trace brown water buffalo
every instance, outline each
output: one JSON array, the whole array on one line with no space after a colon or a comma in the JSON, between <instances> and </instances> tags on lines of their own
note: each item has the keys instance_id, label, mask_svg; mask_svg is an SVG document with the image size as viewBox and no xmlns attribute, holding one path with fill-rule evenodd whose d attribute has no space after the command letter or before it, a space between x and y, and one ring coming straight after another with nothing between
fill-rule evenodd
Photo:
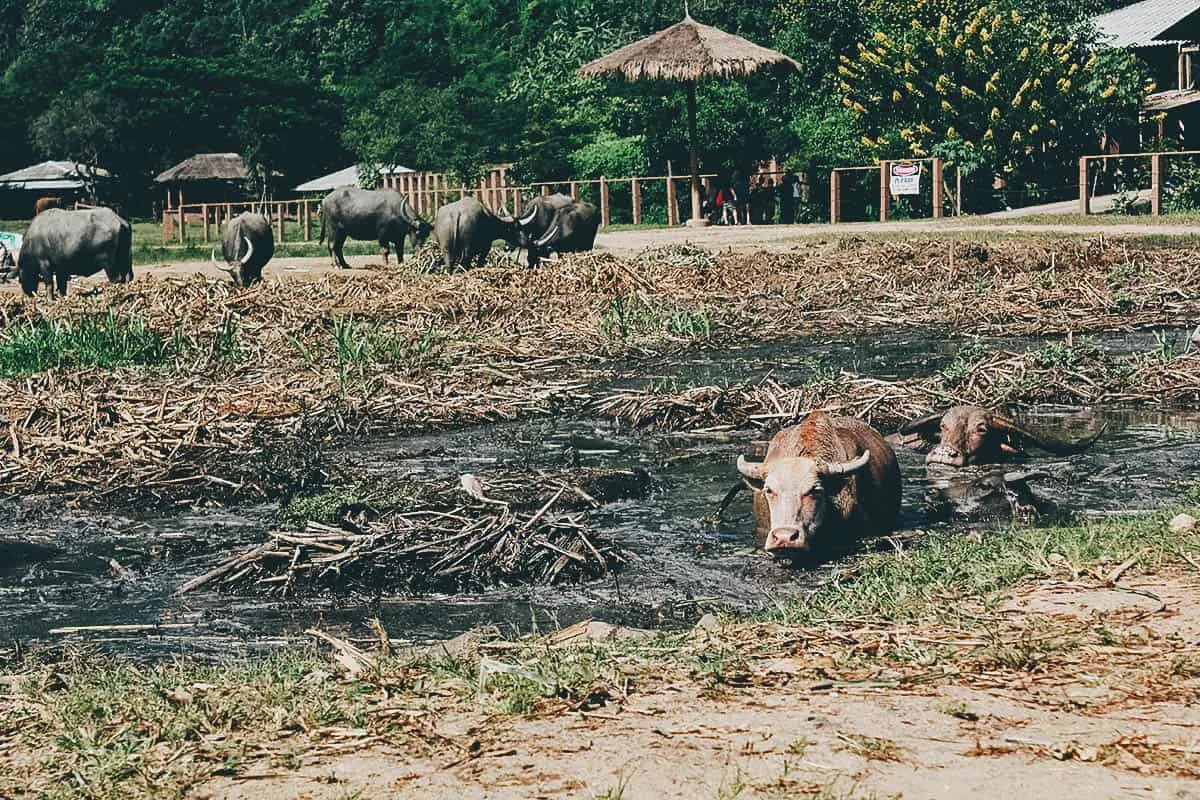
<instances>
[{"instance_id":1,"label":"brown water buffalo","mask_svg":"<svg viewBox=\"0 0 1200 800\"><path fill-rule=\"evenodd\" d=\"M754 486L753 508L759 545L778 554L799 555L818 544L844 546L863 536L886 534L895 527L901 499L901 476L893 449L876 430L855 418L833 417L819 411L809 414L800 424L780 430L771 440L763 463L753 463L739 456L738 469Z\"/></svg>"},{"instance_id":2,"label":"brown water buffalo","mask_svg":"<svg viewBox=\"0 0 1200 800\"><path fill-rule=\"evenodd\" d=\"M47 210L62 207L63 197L39 197L35 203L35 216L42 213Z\"/></svg>"},{"instance_id":3,"label":"brown water buffalo","mask_svg":"<svg viewBox=\"0 0 1200 800\"><path fill-rule=\"evenodd\" d=\"M1068 440L1043 431L1038 431L1023 425L1004 415L978 406L955 406L943 412L939 412L906 423L899 431L901 435L915 435L932 447L926 458L927 463L957 467L998 462L1011 455L1023 455L1023 447L1034 446L1057 455L1067 455L1079 452L1092 445L1104 433L1104 427L1095 433L1077 440Z\"/></svg>"}]
</instances>

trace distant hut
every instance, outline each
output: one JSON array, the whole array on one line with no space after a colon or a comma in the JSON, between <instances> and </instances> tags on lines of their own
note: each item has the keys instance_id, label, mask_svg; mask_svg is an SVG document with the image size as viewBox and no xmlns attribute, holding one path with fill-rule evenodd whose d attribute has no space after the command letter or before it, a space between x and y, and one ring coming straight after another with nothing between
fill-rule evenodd
<instances>
[{"instance_id":1,"label":"distant hut","mask_svg":"<svg viewBox=\"0 0 1200 800\"><path fill-rule=\"evenodd\" d=\"M243 201L247 199L246 183L251 174L241 155L234 153L208 153L194 155L162 172L153 181L166 190L166 208L174 208L185 203L215 203Z\"/></svg>"},{"instance_id":2,"label":"distant hut","mask_svg":"<svg viewBox=\"0 0 1200 800\"><path fill-rule=\"evenodd\" d=\"M102 168L82 165L72 161L46 161L0 176L0 213L5 218L21 218L33 216L35 203L40 197L61 197L65 208L78 200L94 200L98 186L111 176Z\"/></svg>"},{"instance_id":3,"label":"distant hut","mask_svg":"<svg viewBox=\"0 0 1200 800\"><path fill-rule=\"evenodd\" d=\"M310 180L295 187L295 191L305 195L317 194L323 195L335 189L346 187L356 187L361 186L358 166L350 166L341 170ZM380 165L376 166L375 171L378 175L376 182L371 188L378 188L391 178L398 175L413 173L412 169L397 165Z\"/></svg>"}]
</instances>

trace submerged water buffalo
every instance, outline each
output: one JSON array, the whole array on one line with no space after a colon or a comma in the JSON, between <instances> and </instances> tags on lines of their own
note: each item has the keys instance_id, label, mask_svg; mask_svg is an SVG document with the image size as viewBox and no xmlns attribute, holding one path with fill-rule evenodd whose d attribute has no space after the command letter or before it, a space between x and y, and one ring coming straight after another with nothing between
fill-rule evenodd
<instances>
[{"instance_id":1,"label":"submerged water buffalo","mask_svg":"<svg viewBox=\"0 0 1200 800\"><path fill-rule=\"evenodd\" d=\"M927 463L957 467L997 462L1010 455L1022 455L1024 447L1035 446L1056 455L1067 455L1079 452L1092 445L1104 432L1104 427L1093 434L1073 441L1027 427L1002 414L977 406L957 406L907 423L898 431L903 435L916 435L924 442L933 446L926 458Z\"/></svg>"},{"instance_id":2,"label":"submerged water buffalo","mask_svg":"<svg viewBox=\"0 0 1200 800\"><path fill-rule=\"evenodd\" d=\"M800 424L781 430L772 438L763 463L751 463L742 455L737 462L738 469L754 486L753 508L759 544L766 550L796 556L819 545L845 546L861 536L885 534L893 530L901 503L901 477L894 451L877 431L857 419L831 416L819 411L809 414Z\"/></svg>"},{"instance_id":3,"label":"submerged water buffalo","mask_svg":"<svg viewBox=\"0 0 1200 800\"><path fill-rule=\"evenodd\" d=\"M222 268L216 260L214 250L211 256L214 265L228 272L236 285L248 286L261 280L262 270L274 254L274 235L269 221L261 213L243 212L229 222L226 227L222 239L222 254L227 266Z\"/></svg>"},{"instance_id":4,"label":"submerged water buffalo","mask_svg":"<svg viewBox=\"0 0 1200 800\"><path fill-rule=\"evenodd\" d=\"M493 242L501 238L511 246L520 243L518 222L502 210L500 214L492 213L473 197L466 197L441 207L437 212L434 223L434 233L442 250L447 269L470 267L473 261L479 268L484 264Z\"/></svg>"},{"instance_id":5,"label":"submerged water buffalo","mask_svg":"<svg viewBox=\"0 0 1200 800\"><path fill-rule=\"evenodd\" d=\"M36 294L41 280L51 285L51 292L66 293L68 280L72 275L89 276L103 269L111 282L127 282L133 279L132 263L131 228L129 223L107 208L71 211L51 209L34 218L24 238L18 261L19 282L26 294Z\"/></svg>"},{"instance_id":6,"label":"submerged water buffalo","mask_svg":"<svg viewBox=\"0 0 1200 800\"><path fill-rule=\"evenodd\" d=\"M416 213L406 195L392 190L370 190L348 187L334 190L322 200L320 209L321 219L320 242L324 242L328 233L330 252L339 268L350 268L343 255L343 245L347 238L379 241L386 266L390 246L394 246L398 262L402 263L405 237L412 235L414 249L424 243L432 230L431 224Z\"/></svg>"}]
</instances>

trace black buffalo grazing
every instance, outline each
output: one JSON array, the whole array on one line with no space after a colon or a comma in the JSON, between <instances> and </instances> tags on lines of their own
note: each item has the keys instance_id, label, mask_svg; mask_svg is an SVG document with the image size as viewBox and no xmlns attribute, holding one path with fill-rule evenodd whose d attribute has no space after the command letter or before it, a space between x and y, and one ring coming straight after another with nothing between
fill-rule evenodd
<instances>
[{"instance_id":1,"label":"black buffalo grazing","mask_svg":"<svg viewBox=\"0 0 1200 800\"><path fill-rule=\"evenodd\" d=\"M41 280L50 284L52 296L56 287L59 293L66 294L68 280L72 275L89 276L103 269L111 282L127 282L133 279L131 225L109 208L70 211L52 208L34 218L24 238L18 261L19 282L27 294L36 294Z\"/></svg>"},{"instance_id":2,"label":"black buffalo grazing","mask_svg":"<svg viewBox=\"0 0 1200 800\"><path fill-rule=\"evenodd\" d=\"M349 187L334 190L322 200L320 211L321 217L320 242L324 242L328 233L330 251L337 267L345 269L350 268L343 255L343 245L347 238L379 241L385 266L390 247L394 245L398 262L403 263L404 240L411 235L414 249L424 243L432 230L431 224L416 213L406 195L392 190L370 190Z\"/></svg>"},{"instance_id":3,"label":"black buffalo grazing","mask_svg":"<svg viewBox=\"0 0 1200 800\"><path fill-rule=\"evenodd\" d=\"M274 254L274 235L269 221L261 213L243 212L229 222L222 237L222 254L227 266L221 268L215 257L215 249L212 255L214 265L228 272L236 285L249 286L261 280L263 269Z\"/></svg>"},{"instance_id":4,"label":"black buffalo grazing","mask_svg":"<svg viewBox=\"0 0 1200 800\"><path fill-rule=\"evenodd\" d=\"M590 251L593 247L596 235L601 221L599 211L596 206L585 201L574 200L557 208L547 230L536 239L523 231L524 243L528 251L528 262L530 267L535 267L541 259L553 253L570 253Z\"/></svg>"},{"instance_id":5,"label":"black buffalo grazing","mask_svg":"<svg viewBox=\"0 0 1200 800\"><path fill-rule=\"evenodd\" d=\"M437 212L434 223L434 233L441 248L447 269L468 268L474 262L477 267L483 266L494 241L503 238L510 246L519 244L520 239L518 222L502 210L499 214L491 212L473 197L466 197L441 207Z\"/></svg>"}]
</instances>

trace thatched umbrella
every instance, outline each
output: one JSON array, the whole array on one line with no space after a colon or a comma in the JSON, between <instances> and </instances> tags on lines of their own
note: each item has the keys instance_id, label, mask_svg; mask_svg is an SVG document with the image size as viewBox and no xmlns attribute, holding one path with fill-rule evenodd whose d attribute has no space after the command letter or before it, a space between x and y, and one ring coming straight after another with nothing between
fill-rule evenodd
<instances>
[{"instance_id":1,"label":"thatched umbrella","mask_svg":"<svg viewBox=\"0 0 1200 800\"><path fill-rule=\"evenodd\" d=\"M696 84L703 79L723 79L744 77L764 68L798 69L799 65L784 54L755 44L745 39L696 22L688 14L683 21L580 67L577 73L585 77L620 77L630 81L653 80L683 82L686 86L690 156L692 216L693 224L701 224L699 169L696 145Z\"/></svg>"}]
</instances>

